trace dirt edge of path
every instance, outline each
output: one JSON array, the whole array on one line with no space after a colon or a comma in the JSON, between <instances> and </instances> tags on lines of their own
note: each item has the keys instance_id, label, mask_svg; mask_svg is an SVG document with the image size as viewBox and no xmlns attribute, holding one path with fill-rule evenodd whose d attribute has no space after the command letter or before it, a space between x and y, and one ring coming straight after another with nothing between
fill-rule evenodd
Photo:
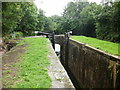
<instances>
[{"instance_id":1,"label":"dirt edge of path","mask_svg":"<svg viewBox=\"0 0 120 90\"><path fill-rule=\"evenodd\" d=\"M27 45L25 44L23 45L13 47L10 51L9 51L3 54L2 59L2 88L7 88L11 86L11 84L12 86L15 80L16 82L15 76L16 78L16 74L17 74L19 69L16 68L16 63L18 63L21 57L25 52L26 51L25 48Z\"/></svg>"}]
</instances>

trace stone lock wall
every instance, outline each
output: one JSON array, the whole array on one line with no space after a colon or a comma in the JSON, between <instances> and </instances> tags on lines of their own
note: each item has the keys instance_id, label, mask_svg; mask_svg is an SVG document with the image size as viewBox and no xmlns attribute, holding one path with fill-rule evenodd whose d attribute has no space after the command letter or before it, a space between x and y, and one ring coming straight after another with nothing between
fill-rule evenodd
<instances>
[{"instance_id":1,"label":"stone lock wall","mask_svg":"<svg viewBox=\"0 0 120 90\"><path fill-rule=\"evenodd\" d=\"M69 70L72 75L73 75L74 79L78 84L81 88L114 88L119 87L120 89L120 58L116 56L111 55L100 50L96 49L92 47L76 41L71 39L68 40L68 43L65 38L61 37L63 38L62 41L64 42L60 43L61 47L61 62L67 70ZM60 36L56 38L58 39L61 38ZM61 40L56 40L59 41Z\"/></svg>"}]
</instances>

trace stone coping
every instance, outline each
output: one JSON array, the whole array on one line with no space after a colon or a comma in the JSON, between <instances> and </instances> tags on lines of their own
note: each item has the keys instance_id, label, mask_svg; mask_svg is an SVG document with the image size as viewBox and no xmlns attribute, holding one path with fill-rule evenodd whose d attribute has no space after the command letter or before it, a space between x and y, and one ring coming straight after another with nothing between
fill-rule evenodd
<instances>
[{"instance_id":1,"label":"stone coping","mask_svg":"<svg viewBox=\"0 0 120 90\"><path fill-rule=\"evenodd\" d=\"M49 46L48 44L49 52L49 53L48 57L51 63L48 67L48 73L52 80L52 84L51 88L69 88L70 89L71 87L72 90L75 89L66 71L60 62L60 61L57 56L52 46L52 45L48 39Z\"/></svg>"},{"instance_id":2,"label":"stone coping","mask_svg":"<svg viewBox=\"0 0 120 90\"><path fill-rule=\"evenodd\" d=\"M113 55L99 49L97 49L93 47L88 45L89 44L82 43L76 40L74 40L70 38L69 40L72 42L76 43L77 44L82 45L82 47L84 47L94 51L104 56L109 58L114 61L119 61L120 63L120 56Z\"/></svg>"}]
</instances>

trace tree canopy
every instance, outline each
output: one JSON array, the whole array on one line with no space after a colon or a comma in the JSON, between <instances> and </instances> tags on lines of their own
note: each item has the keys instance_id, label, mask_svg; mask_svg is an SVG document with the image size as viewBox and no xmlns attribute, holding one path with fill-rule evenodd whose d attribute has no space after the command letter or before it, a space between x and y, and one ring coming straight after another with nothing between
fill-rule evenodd
<instances>
[{"instance_id":1,"label":"tree canopy","mask_svg":"<svg viewBox=\"0 0 120 90\"><path fill-rule=\"evenodd\" d=\"M56 31L60 33L63 33L67 31L72 31L73 33L73 35L82 35L90 37L95 37L99 39L106 40L114 42L120 42L120 9L120 1L118 2L113 2L109 0L104 1L106 2L102 2L102 4L91 3L85 2L69 2L64 11L63 15L61 17L57 16L52 17L54 22L57 23L54 25L57 25ZM62 19L57 19L60 18Z\"/></svg>"},{"instance_id":2,"label":"tree canopy","mask_svg":"<svg viewBox=\"0 0 120 90\"><path fill-rule=\"evenodd\" d=\"M50 17L46 17L43 10L41 9L38 10L34 2L3 2L2 5L2 33L4 38L11 38L12 34L16 32L22 32L24 36L33 35L34 31L41 31L50 33L54 31L57 34L63 34L64 32L71 31L73 32L73 35L82 35L90 37L95 37L99 39L112 41L113 42L120 42L120 1L118 2L113 2L109 0L106 0L106 1L99 5L95 3L83 2L79 1L73 2L69 2L65 8L63 13L62 16L55 15Z\"/></svg>"}]
</instances>

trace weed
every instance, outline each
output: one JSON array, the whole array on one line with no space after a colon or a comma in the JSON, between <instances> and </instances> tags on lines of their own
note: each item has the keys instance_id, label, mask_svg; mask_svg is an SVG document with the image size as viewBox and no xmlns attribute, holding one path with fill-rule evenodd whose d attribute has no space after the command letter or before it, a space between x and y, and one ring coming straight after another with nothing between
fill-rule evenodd
<instances>
[{"instance_id":1,"label":"weed","mask_svg":"<svg viewBox=\"0 0 120 90\"><path fill-rule=\"evenodd\" d=\"M2 73L4 74L8 74L12 71L11 70L7 70Z\"/></svg>"}]
</instances>

